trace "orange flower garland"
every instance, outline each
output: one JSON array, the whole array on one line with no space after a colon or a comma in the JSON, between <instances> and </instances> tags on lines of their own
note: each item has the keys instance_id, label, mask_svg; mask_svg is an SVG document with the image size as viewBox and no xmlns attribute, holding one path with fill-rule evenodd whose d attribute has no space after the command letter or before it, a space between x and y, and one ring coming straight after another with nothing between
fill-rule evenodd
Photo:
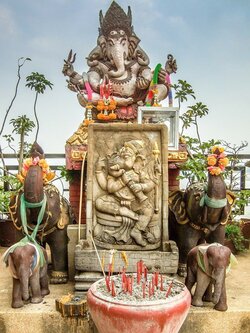
<instances>
[{"instance_id":1,"label":"orange flower garland","mask_svg":"<svg viewBox=\"0 0 250 333\"><path fill-rule=\"evenodd\" d=\"M100 100L98 100L97 107L96 107L99 112L97 116L98 119L107 121L110 120L114 120L118 117L117 116L114 112L116 108L117 104L117 103L114 99L111 94L112 92L112 88L111 83L107 76L105 76L101 85L100 86Z\"/></svg>"},{"instance_id":2,"label":"orange flower garland","mask_svg":"<svg viewBox=\"0 0 250 333\"><path fill-rule=\"evenodd\" d=\"M99 112L99 114L97 116L98 119L107 121L108 120L114 120L118 117L117 116L114 112L117 102L112 98L105 99L98 100L97 109ZM109 114L108 111L111 111ZM105 114L106 113L108 114Z\"/></svg>"},{"instance_id":3,"label":"orange flower garland","mask_svg":"<svg viewBox=\"0 0 250 333\"><path fill-rule=\"evenodd\" d=\"M223 147L215 146L211 149L212 153L213 154L208 155L207 160L208 167L207 168L211 175L220 175L222 171L224 171L226 166L228 165L229 161L224 152L224 148Z\"/></svg>"},{"instance_id":4,"label":"orange flower garland","mask_svg":"<svg viewBox=\"0 0 250 333\"><path fill-rule=\"evenodd\" d=\"M51 171L51 170L46 160L45 159L41 159L38 157L32 158L32 157L24 160L22 168L21 173L17 174L17 179L18 177L19 181L23 183L27 174L29 167L33 165L38 165L42 168L43 174L43 180L45 184L52 180L55 176L55 172Z\"/></svg>"}]
</instances>

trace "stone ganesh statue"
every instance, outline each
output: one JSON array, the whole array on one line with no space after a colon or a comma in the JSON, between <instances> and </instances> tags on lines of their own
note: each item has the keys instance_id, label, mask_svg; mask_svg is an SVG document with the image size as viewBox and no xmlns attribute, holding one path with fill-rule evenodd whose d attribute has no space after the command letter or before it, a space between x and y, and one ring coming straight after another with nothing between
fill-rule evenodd
<instances>
[{"instance_id":1,"label":"stone ganesh statue","mask_svg":"<svg viewBox=\"0 0 250 333\"><path fill-rule=\"evenodd\" d=\"M176 71L177 67L172 55L166 65L166 70L158 69L156 73L152 72L149 66L149 58L139 45L140 40L133 31L131 10L129 6L127 15L123 10L114 0L104 17L100 10L100 21L99 36L97 42L97 46L92 50L87 58L89 69L88 73L78 74L74 69L73 64L75 60L71 50L63 68L63 74L69 77L69 81L68 88L78 93L77 97L81 105L88 108L89 102L96 107L99 101L105 98L102 87L103 83L108 82L111 88L112 98L116 104L116 115L117 119L131 120L136 118L137 114L137 104L144 104L153 76L157 82L157 99L160 101L167 97L169 87L166 81L166 75ZM92 115L95 112L93 108Z\"/></svg>"},{"instance_id":2,"label":"stone ganesh statue","mask_svg":"<svg viewBox=\"0 0 250 333\"><path fill-rule=\"evenodd\" d=\"M134 244L143 248L148 244L156 244L160 238L160 230L157 223L153 223L153 227L150 227L154 217L159 211L157 204L158 200L158 184L161 166L156 155L160 152L155 149L152 155L152 159L146 157L145 150L145 144L143 140L134 139L125 141L120 149L103 158L99 158L96 164L95 171L97 182L100 187L106 194L98 196L95 203L97 218L97 224L94 231L95 237L101 241L113 244ZM103 228L105 221L114 226L113 229Z\"/></svg>"}]
</instances>

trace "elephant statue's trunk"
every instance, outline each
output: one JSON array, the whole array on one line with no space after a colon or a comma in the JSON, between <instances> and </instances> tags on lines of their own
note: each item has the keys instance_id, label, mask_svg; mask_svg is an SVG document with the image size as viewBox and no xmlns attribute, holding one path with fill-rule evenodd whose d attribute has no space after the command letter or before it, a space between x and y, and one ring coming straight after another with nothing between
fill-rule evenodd
<instances>
[{"instance_id":1,"label":"elephant statue's trunk","mask_svg":"<svg viewBox=\"0 0 250 333\"><path fill-rule=\"evenodd\" d=\"M18 275L20 280L21 286L21 290L22 298L25 302L26 301L30 298L29 291L29 276L30 272L29 267L22 267L22 264L19 268L19 269Z\"/></svg>"},{"instance_id":2,"label":"elephant statue's trunk","mask_svg":"<svg viewBox=\"0 0 250 333\"><path fill-rule=\"evenodd\" d=\"M222 175L211 175L209 172L208 179L208 183L207 194L210 198L221 199L222 199L226 198L226 185L225 183Z\"/></svg>"},{"instance_id":3,"label":"elephant statue's trunk","mask_svg":"<svg viewBox=\"0 0 250 333\"><path fill-rule=\"evenodd\" d=\"M116 70L110 70L108 73L110 77L117 78L122 77L125 73L125 60L127 56L125 51L121 44L115 43L110 50L110 58L111 62L113 62L116 68Z\"/></svg>"},{"instance_id":4,"label":"elephant statue's trunk","mask_svg":"<svg viewBox=\"0 0 250 333\"><path fill-rule=\"evenodd\" d=\"M43 175L42 168L38 165L32 165L34 166L30 166L27 172L24 183L24 196L26 201L32 203L37 203L42 201L44 196L43 181Z\"/></svg>"}]
</instances>

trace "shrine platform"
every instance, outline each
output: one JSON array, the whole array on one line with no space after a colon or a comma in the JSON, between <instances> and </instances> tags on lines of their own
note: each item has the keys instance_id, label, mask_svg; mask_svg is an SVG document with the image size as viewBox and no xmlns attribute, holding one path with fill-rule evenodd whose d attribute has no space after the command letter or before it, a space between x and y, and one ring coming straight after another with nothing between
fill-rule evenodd
<instances>
[{"instance_id":1,"label":"shrine platform","mask_svg":"<svg viewBox=\"0 0 250 333\"><path fill-rule=\"evenodd\" d=\"M50 295L46 296L41 304L28 304L19 309L11 309L12 279L9 272L2 262L0 265L0 333L93 333L97 333L92 324L86 319L77 319L63 318L59 312L55 309L55 300L69 293L74 294L74 284L70 282L64 285L50 285ZM217 332L224 333L246 333L250 331L250 251L237 255L238 264L232 268L226 280L228 301L228 310L225 312L219 312L212 309L212 304L208 303L208 307L198 308L192 306L188 315L179 333L213 333ZM6 249L0 246L0 257Z\"/></svg>"}]
</instances>

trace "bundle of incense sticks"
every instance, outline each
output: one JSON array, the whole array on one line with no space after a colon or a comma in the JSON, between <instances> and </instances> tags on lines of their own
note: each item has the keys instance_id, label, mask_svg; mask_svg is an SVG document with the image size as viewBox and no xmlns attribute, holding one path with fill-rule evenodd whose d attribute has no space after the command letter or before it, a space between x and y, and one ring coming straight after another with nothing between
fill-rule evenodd
<instances>
[{"instance_id":1,"label":"bundle of incense sticks","mask_svg":"<svg viewBox=\"0 0 250 333\"><path fill-rule=\"evenodd\" d=\"M164 278L162 274L158 271L156 271L150 274L151 279L152 280L148 281L148 271L147 267L142 260L137 262L136 281L137 285L141 285L142 294L142 298L146 298L146 287L148 290L148 294L149 298L155 295L156 290L164 291ZM128 293L133 296L134 274L126 274L126 270L124 266L122 270L118 273L121 279L121 291L124 293ZM117 293L114 278L115 280L115 276L112 276L112 269L110 264L109 269L108 276L105 277L106 287L108 292L110 293L112 297L115 297ZM171 294L171 290L173 285L173 280L168 285L166 291L166 299Z\"/></svg>"}]
</instances>

